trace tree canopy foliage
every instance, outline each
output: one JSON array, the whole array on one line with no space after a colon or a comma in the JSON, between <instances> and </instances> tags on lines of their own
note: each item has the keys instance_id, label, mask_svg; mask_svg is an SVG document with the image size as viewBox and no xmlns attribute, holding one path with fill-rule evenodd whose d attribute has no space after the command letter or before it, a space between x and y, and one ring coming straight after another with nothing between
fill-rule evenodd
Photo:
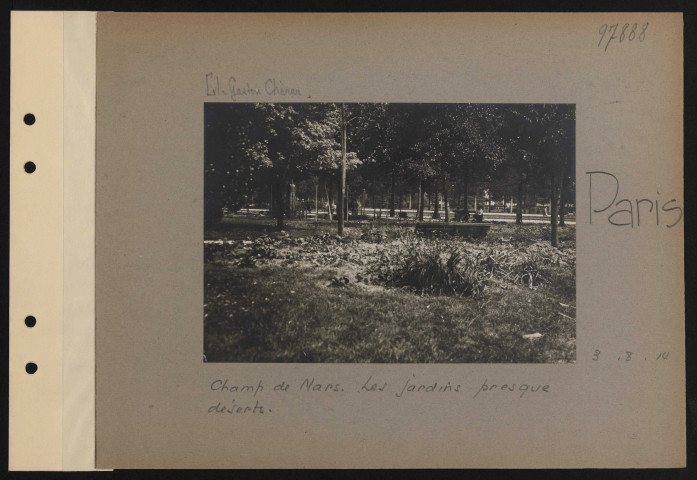
<instances>
[{"instance_id":1,"label":"tree canopy foliage","mask_svg":"<svg viewBox=\"0 0 697 480\"><path fill-rule=\"evenodd\" d=\"M344 161L348 188L380 196L389 191L390 216L395 216L395 195L420 191L419 207L422 212L425 192L436 198L436 209L442 196L445 207L445 221L449 220L448 209L456 192L467 199L469 190L476 194L485 190L489 197L517 199L518 221L522 221L522 206L526 198L542 199L551 205L553 231L556 227L558 207L573 197L575 161L575 107L567 104L404 104L359 103L342 104L328 103L206 103L205 108L205 210L207 222L221 219L223 208L233 212L251 201L270 203L280 226L288 213L289 186L304 182L324 185L323 198L331 205L336 191L342 199L341 166ZM342 130L345 125L346 153L342 153Z\"/></svg>"}]
</instances>

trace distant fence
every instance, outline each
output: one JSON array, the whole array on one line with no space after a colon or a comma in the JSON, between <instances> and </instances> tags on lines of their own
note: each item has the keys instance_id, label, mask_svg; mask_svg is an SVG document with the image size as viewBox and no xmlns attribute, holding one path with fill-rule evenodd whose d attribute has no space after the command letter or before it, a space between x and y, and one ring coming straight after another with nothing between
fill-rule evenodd
<instances>
[{"instance_id":1,"label":"distant fence","mask_svg":"<svg viewBox=\"0 0 697 480\"><path fill-rule=\"evenodd\" d=\"M416 209L409 209L395 210L395 217L389 217L389 209L379 209L365 208L360 210L359 219L369 219L378 218L398 221L410 220L415 221L417 214ZM515 222L516 217L516 213L492 212L484 212L483 221L504 222L510 223ZM269 216L269 210L264 208L243 208L234 213L235 216ZM550 216L542 214L523 214L523 222L534 223L550 223ZM432 219L433 210L424 210L424 221L444 221L444 212L440 211L440 219ZM571 224L575 224L575 214L565 214L565 222ZM306 211L303 218L315 219L315 211ZM319 218L324 219L328 219L328 212L319 210ZM450 211L450 220L454 221L455 215L455 211ZM352 213L349 218L355 217Z\"/></svg>"}]
</instances>

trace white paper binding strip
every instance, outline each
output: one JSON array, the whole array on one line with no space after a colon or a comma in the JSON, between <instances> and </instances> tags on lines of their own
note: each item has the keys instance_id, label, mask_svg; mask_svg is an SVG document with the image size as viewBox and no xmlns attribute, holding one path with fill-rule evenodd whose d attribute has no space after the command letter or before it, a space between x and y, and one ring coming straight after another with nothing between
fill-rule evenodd
<instances>
[{"instance_id":1,"label":"white paper binding strip","mask_svg":"<svg viewBox=\"0 0 697 480\"><path fill-rule=\"evenodd\" d=\"M13 12L11 19L10 198L10 289L9 420L9 470L60 470L62 466L62 437L63 255L63 12ZM39 367L32 375L24 371L29 362ZM32 125L25 124L24 117L31 112L36 120ZM26 316L33 316L37 322L32 328L25 324ZM28 174L24 167L28 162L33 162L35 170Z\"/></svg>"},{"instance_id":2,"label":"white paper binding strip","mask_svg":"<svg viewBox=\"0 0 697 480\"><path fill-rule=\"evenodd\" d=\"M64 29L64 159L63 182L64 187L63 278L64 283L63 368L63 470L93 470L95 461L94 370L95 363L94 326L94 246L95 138L95 106L96 12L65 12L63 17Z\"/></svg>"}]
</instances>

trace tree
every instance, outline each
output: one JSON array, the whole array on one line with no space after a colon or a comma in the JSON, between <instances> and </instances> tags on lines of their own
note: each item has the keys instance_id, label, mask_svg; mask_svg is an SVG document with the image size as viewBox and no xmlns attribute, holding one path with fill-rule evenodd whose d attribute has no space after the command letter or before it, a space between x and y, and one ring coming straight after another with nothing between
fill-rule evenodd
<instances>
[{"instance_id":1,"label":"tree","mask_svg":"<svg viewBox=\"0 0 697 480\"><path fill-rule=\"evenodd\" d=\"M560 200L560 193L563 187L565 179L572 163L575 163L575 109L573 105L551 105L546 112L546 133L543 145L543 163L547 169L550 181L551 223L551 244L556 247L558 243L558 215Z\"/></svg>"},{"instance_id":2,"label":"tree","mask_svg":"<svg viewBox=\"0 0 697 480\"><path fill-rule=\"evenodd\" d=\"M335 104L258 104L254 107L262 112L260 150L267 160L263 176L267 182L271 182L277 197L276 202L277 206L275 214L278 228L283 228L283 221L288 199L284 189L289 181L305 178L327 171L335 170L341 158L344 166L359 163L355 153L346 152L343 140L340 152L337 138L342 120L340 113ZM343 197L338 204L343 205Z\"/></svg>"},{"instance_id":3,"label":"tree","mask_svg":"<svg viewBox=\"0 0 697 480\"><path fill-rule=\"evenodd\" d=\"M204 154L206 161L204 169L205 194L204 201L204 216L207 223L220 221L224 209L234 211L242 206L246 198L258 187L257 178L260 171L268 166L259 150L257 126L259 119L255 114L254 105L247 104L207 103L204 112Z\"/></svg>"},{"instance_id":4,"label":"tree","mask_svg":"<svg viewBox=\"0 0 697 480\"><path fill-rule=\"evenodd\" d=\"M504 153L505 161L500 164L498 170L493 174L508 183L511 187L511 194L515 193L517 206L516 211L516 224L523 224L523 210L524 196L531 180L537 153L540 147L541 133L534 110L535 105L505 105L500 107L496 115L497 133L500 140L498 146Z\"/></svg>"},{"instance_id":5,"label":"tree","mask_svg":"<svg viewBox=\"0 0 697 480\"><path fill-rule=\"evenodd\" d=\"M341 107L341 183L339 193L338 212L338 235L343 235L344 223L345 218L344 215L344 200L346 192L346 124L347 122L345 105L342 102Z\"/></svg>"},{"instance_id":6,"label":"tree","mask_svg":"<svg viewBox=\"0 0 697 480\"><path fill-rule=\"evenodd\" d=\"M389 177L389 209L391 218L395 215L395 202L396 188L403 171L403 161L404 149L409 144L402 143L403 122L409 106L402 104L360 104L353 106L358 110L350 121L357 120L352 129L352 143L364 160L365 171L371 171L373 176L371 183L375 185L382 183L383 177ZM363 178L368 178L365 174Z\"/></svg>"},{"instance_id":7,"label":"tree","mask_svg":"<svg viewBox=\"0 0 697 480\"><path fill-rule=\"evenodd\" d=\"M565 192L573 186L574 109L567 105L395 104L207 104L205 112L205 145L206 221L218 219L223 209L236 210L256 191L272 192L272 214L283 229L285 217L292 212L289 190L291 184L307 190L306 180L311 179L314 190L324 182L328 204L333 201L333 190L338 194L338 233L343 234L348 204L347 176L364 179L360 185L353 183L356 193L379 194L382 202L386 192L391 217L405 192L418 191L418 218L422 220L426 190L435 193L435 210L441 193L444 201L445 220L449 221L453 192L463 194L465 205L470 188L484 188L497 198L517 196L517 221L521 223L524 196L548 195L552 206L552 240L555 245L557 216L563 223Z\"/></svg>"},{"instance_id":8,"label":"tree","mask_svg":"<svg viewBox=\"0 0 697 480\"><path fill-rule=\"evenodd\" d=\"M569 164L574 158L575 130L575 110L573 105L557 104L512 105L502 116L503 120L502 131L506 133L510 140L509 147L513 165L519 172L518 196L519 210L518 221L522 220L522 211L520 205L522 201L522 185L529 180L529 176L533 175L539 180L548 185L550 202L551 244L556 247L558 243L557 221L558 217L559 193L561 189L561 183Z\"/></svg>"},{"instance_id":9,"label":"tree","mask_svg":"<svg viewBox=\"0 0 697 480\"><path fill-rule=\"evenodd\" d=\"M454 182L462 184L465 200L465 209L468 190L468 185L473 179L486 176L485 172L493 170L503 161L504 153L495 134L496 107L491 105L463 104L432 104L421 119L421 127L418 131L415 149L422 162L417 168L421 170L426 178L431 177L435 180L435 189L443 194L445 213L445 222L449 221L450 193Z\"/></svg>"}]
</instances>

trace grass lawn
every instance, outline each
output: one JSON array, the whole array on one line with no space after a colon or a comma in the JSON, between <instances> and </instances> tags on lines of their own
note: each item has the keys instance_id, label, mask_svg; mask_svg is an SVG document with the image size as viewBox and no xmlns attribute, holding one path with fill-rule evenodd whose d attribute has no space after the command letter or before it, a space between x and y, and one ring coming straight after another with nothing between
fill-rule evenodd
<instances>
[{"instance_id":1,"label":"grass lawn","mask_svg":"<svg viewBox=\"0 0 697 480\"><path fill-rule=\"evenodd\" d=\"M388 222L347 225L345 238L334 238L335 224L326 222L290 221L286 234L273 233L272 221L262 219L232 219L206 231L204 350L208 362L341 362L454 363L575 362L575 227L562 227L559 250L548 246L549 225L494 225L486 238L472 242L459 239L422 239L414 236L406 223ZM460 294L455 287L450 294L432 295L419 282L401 286L391 277L393 264L403 263L403 268L420 268L422 258L447 271L418 277L423 282L450 282L467 266L470 277L457 276L481 285L480 295ZM448 252L461 251L459 263L448 271L446 267ZM522 335L540 334L531 339Z\"/></svg>"}]
</instances>

